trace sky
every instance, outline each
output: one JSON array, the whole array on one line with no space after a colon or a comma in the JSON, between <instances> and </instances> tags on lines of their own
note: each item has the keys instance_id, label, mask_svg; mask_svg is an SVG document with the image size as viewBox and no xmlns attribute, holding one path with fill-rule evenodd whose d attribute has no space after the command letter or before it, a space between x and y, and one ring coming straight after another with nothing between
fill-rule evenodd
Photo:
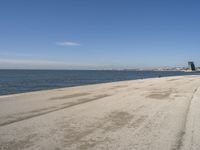
<instances>
[{"instance_id":1,"label":"sky","mask_svg":"<svg viewBox=\"0 0 200 150\"><path fill-rule=\"evenodd\" d=\"M170 67L178 67L187 66L187 62L193 60L195 64L200 66L200 1L196 0L0 0L0 68L3 69L108 69L131 68L143 68Z\"/></svg>"}]
</instances>

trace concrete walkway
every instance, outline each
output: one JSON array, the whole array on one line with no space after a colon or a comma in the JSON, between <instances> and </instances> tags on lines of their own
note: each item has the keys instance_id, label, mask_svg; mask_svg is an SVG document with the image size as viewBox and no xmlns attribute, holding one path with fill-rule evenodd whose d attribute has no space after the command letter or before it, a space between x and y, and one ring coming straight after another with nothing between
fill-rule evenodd
<instances>
[{"instance_id":1,"label":"concrete walkway","mask_svg":"<svg viewBox=\"0 0 200 150\"><path fill-rule=\"evenodd\" d=\"M157 78L131 81L126 81L102 84L84 86L51 90L4 96L0 96L0 150L93 150L191 150L200 150L200 144L200 76L180 76L176 77Z\"/></svg>"}]
</instances>

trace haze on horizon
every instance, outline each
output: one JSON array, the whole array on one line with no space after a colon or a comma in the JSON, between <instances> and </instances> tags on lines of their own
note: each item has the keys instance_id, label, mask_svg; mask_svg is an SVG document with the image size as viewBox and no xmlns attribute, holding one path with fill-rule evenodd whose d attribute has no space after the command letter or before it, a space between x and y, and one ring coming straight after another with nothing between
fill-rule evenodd
<instances>
[{"instance_id":1,"label":"haze on horizon","mask_svg":"<svg viewBox=\"0 0 200 150\"><path fill-rule=\"evenodd\" d=\"M195 0L188 1L176 0L161 1L159 0L124 0L101 0L97 1L91 0L42 0L27 1L25 0L6 0L1 1L0 10L0 69L111 69L134 68L146 68L186 66L188 61L194 61L198 67L200 64L200 41L200 22L199 18L200 14L200 2Z\"/></svg>"}]
</instances>

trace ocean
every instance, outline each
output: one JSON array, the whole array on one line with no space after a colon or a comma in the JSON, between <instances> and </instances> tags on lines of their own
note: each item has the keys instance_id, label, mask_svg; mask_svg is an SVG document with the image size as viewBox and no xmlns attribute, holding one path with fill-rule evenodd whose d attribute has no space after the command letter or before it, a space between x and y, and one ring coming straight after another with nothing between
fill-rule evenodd
<instances>
[{"instance_id":1,"label":"ocean","mask_svg":"<svg viewBox=\"0 0 200 150\"><path fill-rule=\"evenodd\" d=\"M58 88L69 87L84 85L101 83L130 80L149 78L156 77L176 76L183 75L191 75L200 74L200 73L196 72L190 72L168 71L113 71L84 70L0 70L0 95L14 94L18 93L34 91L52 89Z\"/></svg>"}]
</instances>

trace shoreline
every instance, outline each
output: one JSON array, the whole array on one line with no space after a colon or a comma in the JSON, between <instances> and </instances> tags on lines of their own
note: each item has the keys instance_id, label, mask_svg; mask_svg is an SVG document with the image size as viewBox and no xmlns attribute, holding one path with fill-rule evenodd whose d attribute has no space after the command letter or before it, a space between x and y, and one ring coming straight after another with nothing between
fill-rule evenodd
<instances>
[{"instance_id":1,"label":"shoreline","mask_svg":"<svg viewBox=\"0 0 200 150\"><path fill-rule=\"evenodd\" d=\"M17 93L6 94L0 95L0 98L3 97L22 95L32 93L43 92L47 91L60 90L64 89L80 87L89 86L94 86L104 84L110 84L114 83L127 82L131 81L144 80L152 79L163 78L171 78L176 77L191 76L200 76L198 75L176 75L178 76L174 75L176 76L166 76L150 77L138 79L130 79L126 80L114 81L110 81L98 83L93 83L81 85L77 85L65 87L57 87L50 89L45 89L37 90L29 91L25 92Z\"/></svg>"},{"instance_id":2,"label":"shoreline","mask_svg":"<svg viewBox=\"0 0 200 150\"><path fill-rule=\"evenodd\" d=\"M0 95L5 95L21 93L35 91L37 91L53 89L69 87L74 87L79 86L96 84L101 83L107 83L121 81L135 80L140 79L161 77L174 76L192 75L199 74L198 72L192 72L170 71L77 71L68 71L70 70L62 71L48 71L44 70L36 71L28 70L22 71L18 71L14 70L16 71L1 71L0 74L0 78L5 80L0 80Z\"/></svg>"}]
</instances>

